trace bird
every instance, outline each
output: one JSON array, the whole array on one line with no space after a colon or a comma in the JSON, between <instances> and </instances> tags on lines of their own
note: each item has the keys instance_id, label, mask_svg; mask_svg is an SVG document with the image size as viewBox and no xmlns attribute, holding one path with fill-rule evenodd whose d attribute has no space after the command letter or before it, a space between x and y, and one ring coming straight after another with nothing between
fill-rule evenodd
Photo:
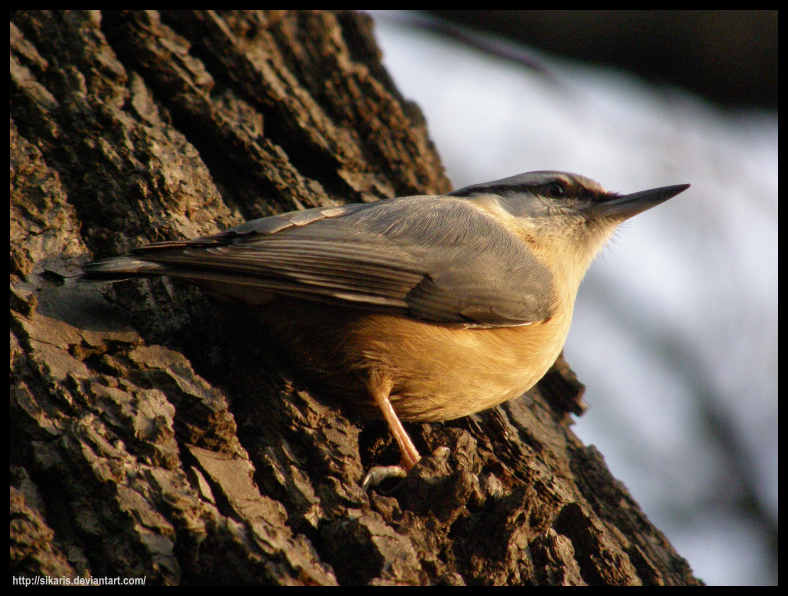
<instances>
[{"instance_id":1,"label":"bird","mask_svg":"<svg viewBox=\"0 0 788 596\"><path fill-rule=\"evenodd\" d=\"M85 263L82 278L87 281L114 281L143 277L172 276L194 283L214 296L247 307L298 369L327 391L353 404L361 413L383 416L401 451L399 465L374 467L363 481L365 488L389 476L405 476L421 457L401 422L446 421L473 414L520 396L538 382L560 355L569 329L578 288L591 263L622 222L685 191L688 183L626 194L608 192L598 183L581 175L555 171L536 171L458 189L445 195L420 195L296 211L250 221L217 234L194 239L157 242L136 248L121 256Z\"/></svg>"}]
</instances>

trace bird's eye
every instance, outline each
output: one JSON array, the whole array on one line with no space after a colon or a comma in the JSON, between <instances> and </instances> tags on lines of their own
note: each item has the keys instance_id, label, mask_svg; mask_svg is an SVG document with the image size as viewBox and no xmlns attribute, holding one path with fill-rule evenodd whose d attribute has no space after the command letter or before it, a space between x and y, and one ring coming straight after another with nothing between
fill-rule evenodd
<instances>
[{"instance_id":1,"label":"bird's eye","mask_svg":"<svg viewBox=\"0 0 788 596\"><path fill-rule=\"evenodd\" d=\"M558 198L562 197L566 194L566 190L562 184L558 182L551 182L546 186L547 195L551 197Z\"/></svg>"}]
</instances>

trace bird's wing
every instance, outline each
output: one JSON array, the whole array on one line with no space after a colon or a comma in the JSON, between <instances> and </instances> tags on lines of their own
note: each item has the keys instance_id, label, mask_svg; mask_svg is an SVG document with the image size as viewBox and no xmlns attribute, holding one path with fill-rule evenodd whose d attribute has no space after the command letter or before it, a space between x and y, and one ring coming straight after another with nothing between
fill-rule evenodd
<instances>
[{"instance_id":1,"label":"bird's wing","mask_svg":"<svg viewBox=\"0 0 788 596\"><path fill-rule=\"evenodd\" d=\"M432 323L457 323L474 326L511 326L531 323L549 318L553 300L552 276L525 244L494 219L465 200L446 197L412 197L375 203L307 210L251 221L216 235L191 240L156 243L134 250L129 256L86 264L86 279L119 279L143 275L171 275L213 283L249 286L276 293L367 308L389 310Z\"/></svg>"}]
</instances>

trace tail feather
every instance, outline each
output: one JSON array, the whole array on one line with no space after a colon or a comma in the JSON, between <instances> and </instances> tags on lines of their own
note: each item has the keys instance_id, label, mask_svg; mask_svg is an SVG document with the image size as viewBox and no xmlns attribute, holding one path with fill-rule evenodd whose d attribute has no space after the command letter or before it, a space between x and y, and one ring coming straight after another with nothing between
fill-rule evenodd
<instances>
[{"instance_id":1,"label":"tail feather","mask_svg":"<svg viewBox=\"0 0 788 596\"><path fill-rule=\"evenodd\" d=\"M147 276L167 274L166 268L159 264L138 259L131 256L123 256L93 261L83 266L83 273L80 279L86 281L118 281Z\"/></svg>"}]
</instances>

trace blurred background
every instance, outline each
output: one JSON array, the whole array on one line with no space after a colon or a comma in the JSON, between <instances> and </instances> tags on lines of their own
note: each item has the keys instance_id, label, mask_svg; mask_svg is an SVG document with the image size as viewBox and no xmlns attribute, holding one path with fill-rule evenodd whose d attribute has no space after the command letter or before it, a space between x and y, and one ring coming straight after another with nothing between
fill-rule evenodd
<instances>
[{"instance_id":1,"label":"blurred background","mask_svg":"<svg viewBox=\"0 0 788 596\"><path fill-rule=\"evenodd\" d=\"M597 180L608 189L624 193L689 182L690 190L625 224L594 264L581 289L564 354L586 387L587 412L573 428L584 442L598 446L614 475L623 481L646 513L690 563L696 575L710 584L777 584L777 498L777 12L524 11L372 12L385 64L401 92L420 107L455 188L535 170L550 169L576 172Z\"/></svg>"}]
</instances>

